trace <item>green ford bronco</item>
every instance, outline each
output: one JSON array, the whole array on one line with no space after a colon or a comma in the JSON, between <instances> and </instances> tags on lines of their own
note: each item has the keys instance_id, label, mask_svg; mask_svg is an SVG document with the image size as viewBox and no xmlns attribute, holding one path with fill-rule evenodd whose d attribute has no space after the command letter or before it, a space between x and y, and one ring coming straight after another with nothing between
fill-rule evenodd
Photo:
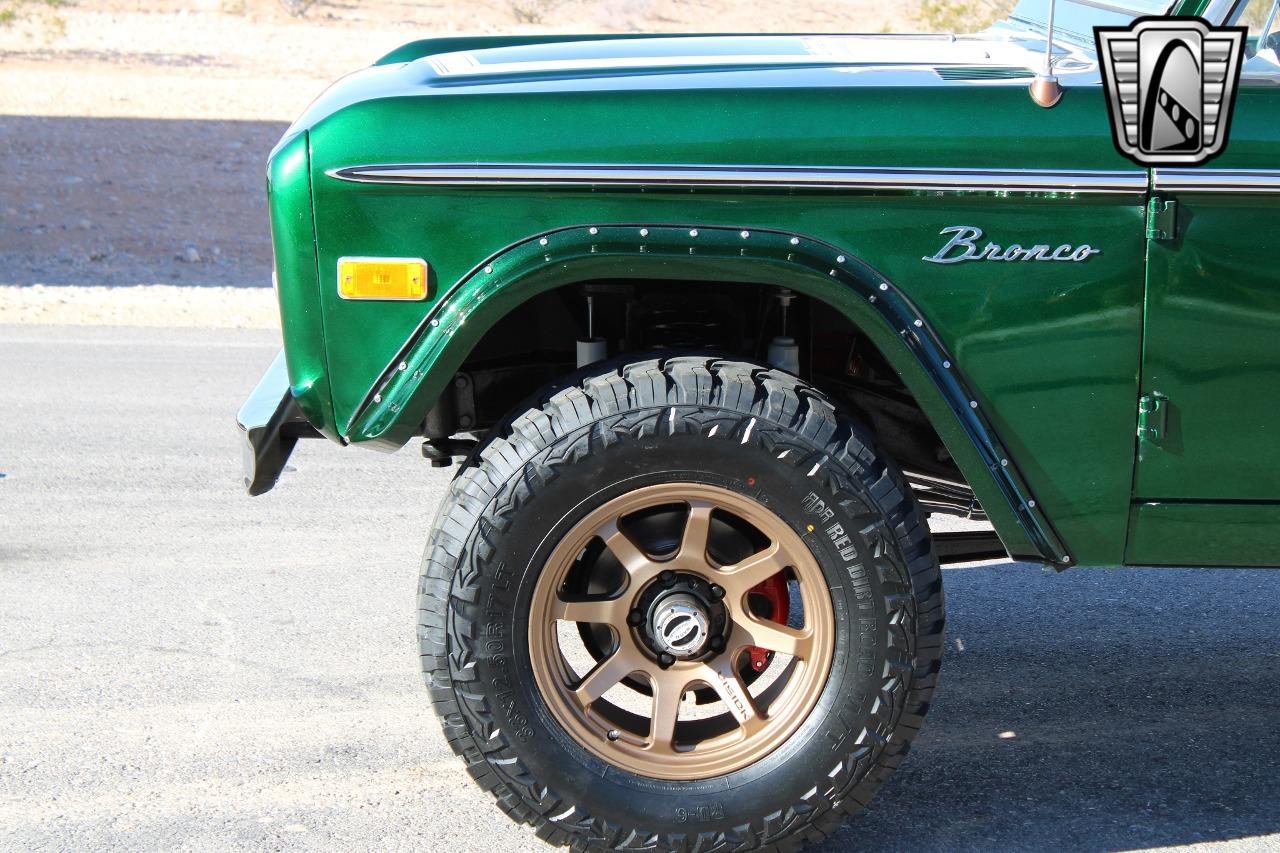
<instances>
[{"instance_id":1,"label":"green ford bronco","mask_svg":"<svg viewBox=\"0 0 1280 853\"><path fill-rule=\"evenodd\" d=\"M929 707L943 649L942 563L1000 557L1049 566L1280 565L1280 281L1274 273L1280 224L1280 82L1274 2L1251 0L1024 0L1007 19L971 36L797 35L475 37L413 41L334 85L290 128L269 159L270 209L284 348L241 411L250 494L271 490L299 437L392 450L414 441L433 465L459 467L429 535L419 589L421 665L448 742L507 815L574 849L791 850L830 833L867 801L903 759ZM1095 45L1144 21L1183 26L1174 16L1198 16L1204 60L1168 52L1166 82L1151 76L1141 47ZM940 513L990 521L989 529L930 534L928 517Z\"/></svg>"}]
</instances>

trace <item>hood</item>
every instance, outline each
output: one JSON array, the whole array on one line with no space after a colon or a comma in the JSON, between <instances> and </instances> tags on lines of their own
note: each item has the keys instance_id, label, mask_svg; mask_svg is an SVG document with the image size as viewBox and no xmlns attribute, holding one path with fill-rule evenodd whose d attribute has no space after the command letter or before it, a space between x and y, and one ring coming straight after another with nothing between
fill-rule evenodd
<instances>
[{"instance_id":1,"label":"hood","mask_svg":"<svg viewBox=\"0 0 1280 853\"><path fill-rule=\"evenodd\" d=\"M386 98L617 90L809 88L857 86L927 86L965 84L996 84L1029 79L1043 61L1044 39L1035 29L1004 24L977 35L756 35L650 36L609 38L570 36L517 41L510 37L430 40L406 45L373 66L343 78L321 95L286 133L285 140L353 104ZM1055 44L1055 71L1059 76L1097 68L1092 55L1077 48Z\"/></svg>"},{"instance_id":2,"label":"hood","mask_svg":"<svg viewBox=\"0 0 1280 853\"><path fill-rule=\"evenodd\" d=\"M969 66L1025 66L1033 57L1017 42L980 36L961 37L920 35L768 35L760 36L685 36L518 45L435 54L423 59L440 83L518 81L542 78L595 78L692 72L812 68L867 68Z\"/></svg>"}]
</instances>

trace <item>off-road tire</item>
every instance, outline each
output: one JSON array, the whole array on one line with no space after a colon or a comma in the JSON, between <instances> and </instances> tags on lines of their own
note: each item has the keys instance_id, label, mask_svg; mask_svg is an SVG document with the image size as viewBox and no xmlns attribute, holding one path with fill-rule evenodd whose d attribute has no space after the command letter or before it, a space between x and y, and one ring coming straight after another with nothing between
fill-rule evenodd
<instances>
[{"instance_id":1,"label":"off-road tire","mask_svg":"<svg viewBox=\"0 0 1280 853\"><path fill-rule=\"evenodd\" d=\"M489 439L456 476L429 535L419 589L421 661L427 686L449 743L474 778L512 819L532 825L543 840L578 850L796 850L835 831L846 817L860 810L903 760L930 704L942 654L943 604L940 572L923 514L895 465L878 451L869 433L812 387L787 374L747 363L701 357L674 357L632 362L556 389ZM620 772L576 744L553 720L531 674L527 636L529 591L555 538L603 496L673 479L713 483L763 501L795 530L818 559L831 588L837 634L833 662L822 699L790 740L751 766L710 780L674 783ZM852 538L836 547L838 529Z\"/></svg>"}]
</instances>

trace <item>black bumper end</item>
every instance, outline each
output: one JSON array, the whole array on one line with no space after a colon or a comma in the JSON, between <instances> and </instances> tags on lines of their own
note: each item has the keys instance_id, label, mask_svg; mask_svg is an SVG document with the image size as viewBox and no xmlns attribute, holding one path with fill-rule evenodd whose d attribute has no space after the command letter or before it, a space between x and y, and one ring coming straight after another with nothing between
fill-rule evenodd
<instances>
[{"instance_id":1,"label":"black bumper end","mask_svg":"<svg viewBox=\"0 0 1280 853\"><path fill-rule=\"evenodd\" d=\"M262 495L274 487L299 438L319 435L306 420L292 395L283 352L279 352L240 410L237 419L243 442L244 483L249 496Z\"/></svg>"}]
</instances>

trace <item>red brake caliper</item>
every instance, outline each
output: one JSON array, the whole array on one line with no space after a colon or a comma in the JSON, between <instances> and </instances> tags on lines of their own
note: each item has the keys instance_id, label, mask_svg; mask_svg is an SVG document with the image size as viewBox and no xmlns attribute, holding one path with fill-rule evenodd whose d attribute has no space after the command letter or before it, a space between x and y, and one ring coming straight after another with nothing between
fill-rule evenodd
<instances>
[{"instance_id":1,"label":"red brake caliper","mask_svg":"<svg viewBox=\"0 0 1280 853\"><path fill-rule=\"evenodd\" d=\"M788 584L785 573L780 572L752 587L748 594L763 596L770 604L769 620L784 625L788 622L790 609ZM748 648L751 669L756 672L762 672L767 666L772 652L757 646L752 646Z\"/></svg>"}]
</instances>

